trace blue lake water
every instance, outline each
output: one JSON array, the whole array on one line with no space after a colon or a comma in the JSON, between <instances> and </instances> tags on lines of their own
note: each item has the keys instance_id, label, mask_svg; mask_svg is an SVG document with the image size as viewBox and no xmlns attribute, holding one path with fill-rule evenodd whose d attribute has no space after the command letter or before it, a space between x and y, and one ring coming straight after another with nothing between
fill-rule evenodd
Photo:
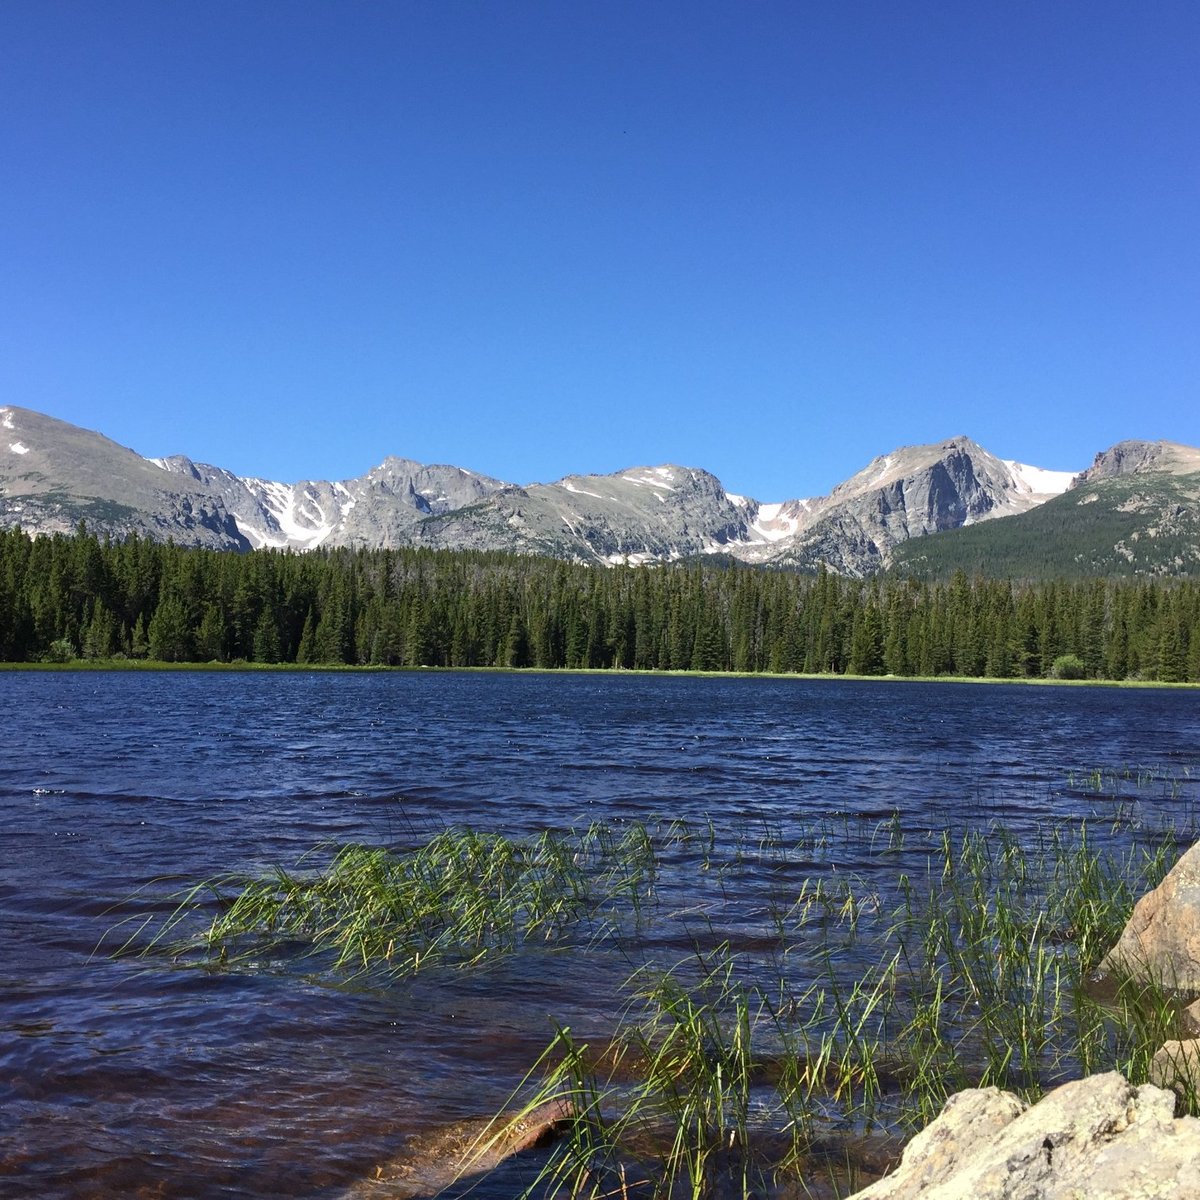
<instances>
[{"instance_id":1,"label":"blue lake water","mask_svg":"<svg viewBox=\"0 0 1200 1200\"><path fill-rule=\"evenodd\" d=\"M337 1196L422 1132L499 1107L549 1039L553 1018L600 1037L611 1025L626 964L584 954L523 953L474 971L439 971L393 987L336 986L301 969L211 972L151 959L114 961L101 944L118 921L166 912L179 889L224 871L260 872L330 841L409 847L441 825L467 825L516 835L606 821L681 819L706 827L717 846L800 841L815 824L835 822L845 835L834 868L871 878L920 860L943 832L1000 825L1023 838L1049 818L1109 819L1115 806L1136 805L1144 823L1165 827L1193 816L1200 796L1200 692L767 679L444 673L338 674L78 673L0 674L0 1196ZM719 907L696 881L695 862L678 861L662 883L676 914L693 906L720 935L753 941L766 888L795 888L800 880L747 875ZM1082 781L1095 768L1118 773L1136 765L1143 778L1113 796ZM665 924L655 935L665 956L674 936Z\"/></svg>"}]
</instances>

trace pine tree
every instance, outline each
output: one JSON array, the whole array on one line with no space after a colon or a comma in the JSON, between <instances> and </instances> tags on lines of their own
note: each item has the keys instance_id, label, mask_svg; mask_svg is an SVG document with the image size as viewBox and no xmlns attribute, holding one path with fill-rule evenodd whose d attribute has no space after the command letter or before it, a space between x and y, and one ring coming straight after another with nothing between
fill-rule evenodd
<instances>
[{"instance_id":1,"label":"pine tree","mask_svg":"<svg viewBox=\"0 0 1200 1200\"><path fill-rule=\"evenodd\" d=\"M90 620L87 625L82 644L83 657L90 659L110 659L119 647L119 633L115 616L105 606L102 600L96 600Z\"/></svg>"},{"instance_id":2,"label":"pine tree","mask_svg":"<svg viewBox=\"0 0 1200 1200\"><path fill-rule=\"evenodd\" d=\"M310 607L306 615L295 661L299 664L311 664L318 661L316 641L315 624L312 607Z\"/></svg>"},{"instance_id":3,"label":"pine tree","mask_svg":"<svg viewBox=\"0 0 1200 1200\"><path fill-rule=\"evenodd\" d=\"M253 661L264 663L278 663L281 659L281 647L278 627L265 608L259 618L253 637Z\"/></svg>"},{"instance_id":4,"label":"pine tree","mask_svg":"<svg viewBox=\"0 0 1200 1200\"><path fill-rule=\"evenodd\" d=\"M191 640L185 607L180 598L172 592L161 600L149 624L149 657L157 661L170 662L188 661L191 655Z\"/></svg>"},{"instance_id":5,"label":"pine tree","mask_svg":"<svg viewBox=\"0 0 1200 1200\"><path fill-rule=\"evenodd\" d=\"M203 616L195 636L195 656L199 662L225 661L226 657L224 646L225 632L226 628L222 613L217 604L209 602L205 607Z\"/></svg>"}]
</instances>

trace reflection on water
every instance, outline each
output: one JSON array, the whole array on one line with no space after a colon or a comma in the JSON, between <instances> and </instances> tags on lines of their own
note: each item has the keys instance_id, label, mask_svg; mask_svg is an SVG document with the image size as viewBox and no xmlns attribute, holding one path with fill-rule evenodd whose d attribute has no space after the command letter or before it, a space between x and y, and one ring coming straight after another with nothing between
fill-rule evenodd
<instances>
[{"instance_id":1,"label":"reflection on water","mask_svg":"<svg viewBox=\"0 0 1200 1200\"><path fill-rule=\"evenodd\" d=\"M406 848L444 824L468 824L517 836L601 820L684 819L700 832L664 848L660 921L648 930L649 953L668 964L705 938L747 946L770 943L767 911L794 898L808 873L831 868L812 830L838 838L835 869L886 882L923 858L944 831L1000 825L1023 837L1046 817L1110 817L1136 803L1141 818L1167 826L1196 803L1200 693L1187 692L766 680L461 674L313 675L76 674L0 675L6 719L0 777L4 862L0 883L0 1194L50 1196L332 1196L448 1123L500 1109L561 1020L586 1039L610 1032L630 962L615 944L604 953L529 951L470 972L440 969L393 987L332 986L301 964L238 974L110 958L96 947L111 926L168 912L179 888L219 872L291 865L318 843L358 841ZM734 875L704 872L704 858L765 844L790 846L787 862L767 869L748 854ZM1148 767L1142 779L1086 773L1130 764Z\"/></svg>"}]
</instances>

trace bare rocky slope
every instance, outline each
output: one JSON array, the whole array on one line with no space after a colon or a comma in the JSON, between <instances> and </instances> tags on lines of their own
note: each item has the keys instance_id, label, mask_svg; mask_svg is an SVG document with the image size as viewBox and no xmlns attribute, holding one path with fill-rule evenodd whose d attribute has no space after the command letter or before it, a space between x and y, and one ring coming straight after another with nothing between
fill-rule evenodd
<instances>
[{"instance_id":1,"label":"bare rocky slope","mask_svg":"<svg viewBox=\"0 0 1200 1200\"><path fill-rule=\"evenodd\" d=\"M1094 465L1077 477L999 459L967 437L898 449L877 458L826 496L767 503L729 493L715 476L704 470L670 464L633 468L607 475L569 475L553 483L519 486L453 466L430 466L394 456L353 480L286 483L247 477L179 455L148 460L102 436L30 410L9 405L0 409L0 523L39 534L71 530L83 519L91 529L121 537L127 532L213 548L428 547L514 551L603 563L669 561L717 553L748 562L811 570L823 563L838 573L862 577L891 564L897 547L916 538L1028 512L1065 493L1072 481L1102 484L1108 478L1200 470L1200 451L1168 443L1124 442L1097 456Z\"/></svg>"},{"instance_id":2,"label":"bare rocky slope","mask_svg":"<svg viewBox=\"0 0 1200 1200\"><path fill-rule=\"evenodd\" d=\"M896 546L893 566L918 575L945 575L956 569L1012 577L1147 575L1194 575L1200 572L1200 450L1170 442L1124 441L1097 455L1093 465L1075 478L1068 491L1006 521L963 527L919 541Z\"/></svg>"},{"instance_id":3,"label":"bare rocky slope","mask_svg":"<svg viewBox=\"0 0 1200 1200\"><path fill-rule=\"evenodd\" d=\"M94 530L122 535L133 532L159 541L172 537L181 544L243 550L251 546L222 497L197 479L166 473L155 464L103 436L24 408L0 407L0 525L18 525L36 535L73 531L82 519Z\"/></svg>"}]
</instances>

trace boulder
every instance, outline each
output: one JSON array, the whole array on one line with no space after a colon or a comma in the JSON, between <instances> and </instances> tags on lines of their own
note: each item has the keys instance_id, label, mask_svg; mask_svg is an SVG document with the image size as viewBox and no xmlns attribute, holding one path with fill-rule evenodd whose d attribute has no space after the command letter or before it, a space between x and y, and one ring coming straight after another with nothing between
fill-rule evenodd
<instances>
[{"instance_id":1,"label":"boulder","mask_svg":"<svg viewBox=\"0 0 1200 1200\"><path fill-rule=\"evenodd\" d=\"M1200 1036L1200 1001L1196 1001L1183 1009L1180 1015L1180 1022L1183 1032L1192 1037Z\"/></svg>"},{"instance_id":2,"label":"boulder","mask_svg":"<svg viewBox=\"0 0 1200 1200\"><path fill-rule=\"evenodd\" d=\"M1160 1087L1172 1090L1177 1096L1186 1101L1190 1098L1200 1096L1200 1040L1193 1039L1181 1041L1168 1041L1154 1054L1149 1071L1150 1082Z\"/></svg>"},{"instance_id":3,"label":"boulder","mask_svg":"<svg viewBox=\"0 0 1200 1200\"><path fill-rule=\"evenodd\" d=\"M1101 963L1100 972L1119 974L1181 992L1200 991L1200 842L1182 856L1160 885L1139 900L1117 943Z\"/></svg>"},{"instance_id":4,"label":"boulder","mask_svg":"<svg viewBox=\"0 0 1200 1200\"><path fill-rule=\"evenodd\" d=\"M1116 1072L1089 1077L1060 1086L1030 1108L1014 1096L992 1088L967 1091L951 1097L941 1115L911 1141L896 1172L854 1195L853 1200L1099 1200L1200 1197L1200 1118L1174 1118L1175 1096L1153 1085L1134 1087Z\"/></svg>"}]
</instances>

